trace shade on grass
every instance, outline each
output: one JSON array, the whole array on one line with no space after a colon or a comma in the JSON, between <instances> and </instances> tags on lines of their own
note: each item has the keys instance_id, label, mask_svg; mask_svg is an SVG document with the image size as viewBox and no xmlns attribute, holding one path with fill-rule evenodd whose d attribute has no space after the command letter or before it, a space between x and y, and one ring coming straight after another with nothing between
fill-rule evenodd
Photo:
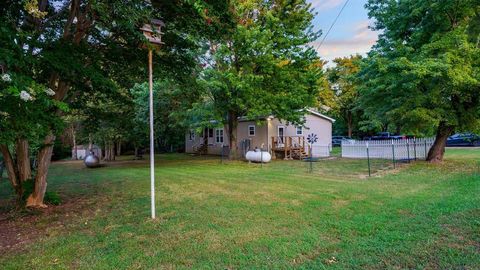
<instances>
[{"instance_id":1,"label":"shade on grass","mask_svg":"<svg viewBox=\"0 0 480 270\"><path fill-rule=\"evenodd\" d=\"M36 223L23 226L47 227L45 234L22 252L14 251L8 252L0 258L0 264L4 269L33 268L127 269L176 268L227 269L251 268L270 269L335 269L356 268L373 269L396 268L480 268L480 179L478 164L480 150L465 150L448 151L446 163L439 165L432 165L421 162L403 165L397 170L375 171L374 177L368 178L364 160L326 160L314 163L314 174L309 174L306 162L292 161L278 161L262 166L240 162L220 163L219 159L178 155L162 155L157 160L157 221L149 220L149 174L147 161L135 162L117 162L96 170L85 169L80 163L57 163L52 166L48 188L82 203L82 211L59 217L43 216ZM7 183L0 183L0 198L7 198ZM388 165L376 160L383 168Z\"/></svg>"}]
</instances>

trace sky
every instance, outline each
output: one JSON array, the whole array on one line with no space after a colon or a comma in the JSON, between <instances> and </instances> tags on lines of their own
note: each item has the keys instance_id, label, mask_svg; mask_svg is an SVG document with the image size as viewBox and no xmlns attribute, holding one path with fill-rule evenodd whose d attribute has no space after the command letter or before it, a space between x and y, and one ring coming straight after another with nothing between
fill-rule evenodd
<instances>
[{"instance_id":1,"label":"sky","mask_svg":"<svg viewBox=\"0 0 480 270\"><path fill-rule=\"evenodd\" d=\"M367 0L350 0L330 32L322 46L317 50L321 58L325 60L330 61L337 57L347 56L358 53L364 55L369 51L372 45L376 42L378 34L367 27L373 23L368 17L368 13L364 6ZM321 37L317 41L312 43L313 48L317 48L332 23L344 4L346 0L307 0L312 6L318 14L313 22L315 30L321 29L323 33ZM326 65L331 65L331 62Z\"/></svg>"}]
</instances>

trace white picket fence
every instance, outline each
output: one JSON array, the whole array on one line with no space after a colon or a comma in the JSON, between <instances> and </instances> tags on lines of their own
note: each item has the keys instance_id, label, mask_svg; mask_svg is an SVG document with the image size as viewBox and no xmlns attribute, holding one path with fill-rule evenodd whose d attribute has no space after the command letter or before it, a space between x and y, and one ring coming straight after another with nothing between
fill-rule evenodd
<instances>
[{"instance_id":1,"label":"white picket fence","mask_svg":"<svg viewBox=\"0 0 480 270\"><path fill-rule=\"evenodd\" d=\"M342 141L341 148L342 146L342 157L351 158L367 158L367 153L370 158L403 160L420 159L426 159L428 152L432 146L435 138L414 138L412 139L384 140L374 140L370 141L364 140L348 140ZM366 152L368 147L368 153Z\"/></svg>"}]
</instances>

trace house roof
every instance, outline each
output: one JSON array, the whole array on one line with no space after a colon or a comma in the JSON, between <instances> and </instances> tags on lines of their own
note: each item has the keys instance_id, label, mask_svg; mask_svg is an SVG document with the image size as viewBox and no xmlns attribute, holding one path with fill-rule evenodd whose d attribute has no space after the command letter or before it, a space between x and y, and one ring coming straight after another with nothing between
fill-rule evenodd
<instances>
[{"instance_id":1,"label":"house roof","mask_svg":"<svg viewBox=\"0 0 480 270\"><path fill-rule=\"evenodd\" d=\"M313 109L305 109L305 111L313 115L321 118L331 122L332 123L334 123L336 120L321 113ZM241 116L237 118L239 122L254 121L255 121L255 119L251 119L244 116ZM271 119L275 118L275 116L274 115L271 115L267 116L262 116L257 118L257 120ZM220 123L216 120L211 120L208 122L212 125L216 125ZM192 126L193 127L191 128L200 126L202 125L197 123Z\"/></svg>"},{"instance_id":2,"label":"house roof","mask_svg":"<svg viewBox=\"0 0 480 270\"><path fill-rule=\"evenodd\" d=\"M317 111L310 109L306 109L307 112L311 113L311 114L327 120L332 122L333 124L336 120L320 113Z\"/></svg>"},{"instance_id":3,"label":"house roof","mask_svg":"<svg viewBox=\"0 0 480 270\"><path fill-rule=\"evenodd\" d=\"M245 116L240 116L242 117L237 117L238 121L240 122L251 121L260 120L264 120L269 118L273 118L275 116L262 116L258 117L255 119L248 118Z\"/></svg>"},{"instance_id":4,"label":"house roof","mask_svg":"<svg viewBox=\"0 0 480 270\"><path fill-rule=\"evenodd\" d=\"M315 110L311 109L305 109L305 111L311 114L329 121L333 123L336 121L336 120L321 113ZM244 116L241 117L237 117L240 122L247 121L255 121ZM269 116L264 116L256 118L258 119L262 119L275 118L274 114Z\"/></svg>"}]
</instances>

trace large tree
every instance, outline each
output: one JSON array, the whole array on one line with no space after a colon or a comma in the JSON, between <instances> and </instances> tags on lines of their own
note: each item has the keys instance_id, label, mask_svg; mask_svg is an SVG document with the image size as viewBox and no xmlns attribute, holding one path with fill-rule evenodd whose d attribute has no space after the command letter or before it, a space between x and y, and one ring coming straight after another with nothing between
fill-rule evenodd
<instances>
[{"instance_id":1,"label":"large tree","mask_svg":"<svg viewBox=\"0 0 480 270\"><path fill-rule=\"evenodd\" d=\"M156 146L162 151L177 150L183 148L185 141L185 131L187 128L185 120L187 111L191 108L193 103L198 100L200 92L195 84L196 80L193 76L190 81L182 84L172 80L159 80L154 82L153 87L154 97L155 119L154 126ZM133 100L133 106L132 115L130 116L131 128L127 133L135 147L145 146L148 138L148 119L149 109L148 102L149 92L148 83L134 85L130 90Z\"/></svg>"},{"instance_id":2,"label":"large tree","mask_svg":"<svg viewBox=\"0 0 480 270\"><path fill-rule=\"evenodd\" d=\"M333 60L334 66L327 70L327 75L329 88L321 90L321 103L329 104L329 111L328 113L340 118L343 123L347 128L347 134L350 138L353 133L353 129L358 126L359 117L360 113L358 107L358 82L356 81L356 77L360 69L360 62L363 58L359 55L351 55L353 56L337 58Z\"/></svg>"},{"instance_id":3,"label":"large tree","mask_svg":"<svg viewBox=\"0 0 480 270\"><path fill-rule=\"evenodd\" d=\"M314 16L311 12L311 5L304 0L280 1L270 1L250 0L248 1L231 1L230 13L235 25L221 40L210 42L210 53L211 59L207 63L208 67L203 75L208 93L205 103L211 105L216 114L221 117L220 121L226 124L230 148L230 158L236 158L237 143L236 132L239 117L243 116L253 119L272 114L287 121L297 123L301 122L302 110L306 107L315 105L315 101L318 94L318 79L321 75L321 68L322 64L313 48L307 45L318 37L318 33L312 31L311 23Z\"/></svg>"},{"instance_id":4,"label":"large tree","mask_svg":"<svg viewBox=\"0 0 480 270\"><path fill-rule=\"evenodd\" d=\"M158 76L167 76L178 78L192 73L192 68L197 66L197 58L195 52L199 45L195 37L198 33L214 33L219 27L215 24L223 20L216 17L226 12L216 11L216 1L177 1L176 5L166 5L152 6L149 1L137 0L127 1L95 0L28 0L24 1L6 0L0 7L0 46L1 73L8 73L12 81L3 83L0 98L2 118L0 120L2 138L0 146L6 162L12 184L19 183L15 176L19 166L26 168L29 146L33 138L39 145L35 154L39 166L34 174L21 177L23 178L34 177L34 190L27 200L27 206L44 207L43 200L47 185L47 177L54 141L59 129L56 125L68 105L74 104L84 94L115 92L118 88L129 89L136 82L143 81L146 76L146 53L140 47L144 40L139 28L153 17L163 17L168 19L163 38L165 44L162 48L161 57L155 57ZM15 125L3 116L11 116L24 113L25 125ZM54 95L43 98L45 90ZM22 92L28 103L21 103ZM33 96L36 100L30 100L27 96ZM209 14L205 16L206 10L210 10ZM218 5L219 9L225 5Z\"/></svg>"},{"instance_id":5,"label":"large tree","mask_svg":"<svg viewBox=\"0 0 480 270\"><path fill-rule=\"evenodd\" d=\"M379 40L370 53L359 79L364 82L361 92L364 107L369 108L372 114L388 115L402 124L402 130L420 134L428 134L431 127L435 128L436 140L428 155L427 160L434 162L442 161L447 138L456 131L472 130L478 128L480 112L480 0L431 0L427 1L407 0L394 1L370 0L366 6L369 10L369 16L375 19L374 29L380 31Z\"/></svg>"}]
</instances>

